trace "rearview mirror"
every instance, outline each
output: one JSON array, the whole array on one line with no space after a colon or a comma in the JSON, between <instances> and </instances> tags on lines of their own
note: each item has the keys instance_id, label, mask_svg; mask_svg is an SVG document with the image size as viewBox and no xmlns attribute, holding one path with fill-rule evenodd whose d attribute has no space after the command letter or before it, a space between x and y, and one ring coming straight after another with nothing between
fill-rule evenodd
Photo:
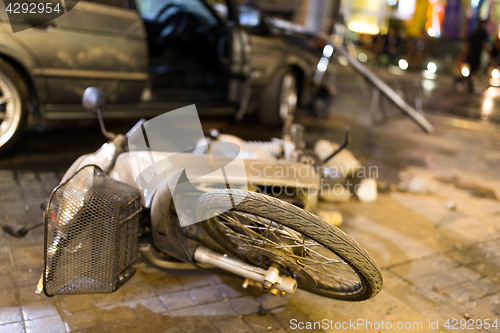
<instances>
[{"instance_id":1,"label":"rearview mirror","mask_svg":"<svg viewBox=\"0 0 500 333\"><path fill-rule=\"evenodd\" d=\"M84 108L95 113L104 107L106 103L106 96L104 92L100 89L96 87L89 87L85 89L82 99L82 104Z\"/></svg>"},{"instance_id":2,"label":"rearview mirror","mask_svg":"<svg viewBox=\"0 0 500 333\"><path fill-rule=\"evenodd\" d=\"M116 134L107 131L105 127L101 113L102 108L106 105L106 96L104 92L100 89L96 87L89 87L85 89L82 99L82 104L84 108L92 112L97 115L102 133L104 134L104 136L111 140L115 138Z\"/></svg>"}]
</instances>

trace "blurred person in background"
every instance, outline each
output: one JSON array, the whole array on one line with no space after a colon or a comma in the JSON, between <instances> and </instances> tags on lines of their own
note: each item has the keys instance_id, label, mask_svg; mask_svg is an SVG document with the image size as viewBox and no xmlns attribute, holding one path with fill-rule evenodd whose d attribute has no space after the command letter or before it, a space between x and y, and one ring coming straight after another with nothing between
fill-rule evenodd
<instances>
[{"instance_id":1,"label":"blurred person in background","mask_svg":"<svg viewBox=\"0 0 500 333\"><path fill-rule=\"evenodd\" d=\"M464 59L466 63L470 66L470 73L467 79L469 92L473 94L474 90L473 83L471 78L476 74L480 66L481 58L482 53L483 49L488 53L490 60L493 66L495 63L493 56L489 49L488 40L488 34L486 30L486 26L487 20L481 20L476 30L474 30L467 40L465 44L464 48L459 56L460 59Z\"/></svg>"},{"instance_id":2,"label":"blurred person in background","mask_svg":"<svg viewBox=\"0 0 500 333\"><path fill-rule=\"evenodd\" d=\"M423 60L425 55L426 43L426 34L424 29L420 36L409 39L407 45L407 53L406 58L409 64L409 69L418 69Z\"/></svg>"},{"instance_id":3,"label":"blurred person in background","mask_svg":"<svg viewBox=\"0 0 500 333\"><path fill-rule=\"evenodd\" d=\"M398 31L394 26L390 26L387 35L380 35L377 41L376 49L377 51L377 57L380 63L384 65L391 64L395 64L399 51L400 51L401 41Z\"/></svg>"},{"instance_id":4,"label":"blurred person in background","mask_svg":"<svg viewBox=\"0 0 500 333\"><path fill-rule=\"evenodd\" d=\"M500 38L496 38L495 43L494 43L491 51L493 59L494 59L495 63L497 63L497 65L500 61Z\"/></svg>"}]
</instances>

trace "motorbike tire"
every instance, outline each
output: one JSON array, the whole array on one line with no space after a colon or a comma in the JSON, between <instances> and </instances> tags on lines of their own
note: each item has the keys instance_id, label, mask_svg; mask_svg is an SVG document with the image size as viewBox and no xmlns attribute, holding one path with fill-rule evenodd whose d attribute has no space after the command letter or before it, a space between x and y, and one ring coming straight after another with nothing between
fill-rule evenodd
<instances>
[{"instance_id":1,"label":"motorbike tire","mask_svg":"<svg viewBox=\"0 0 500 333\"><path fill-rule=\"evenodd\" d=\"M8 130L4 133L0 132L0 156L11 150L22 135L26 126L29 111L28 109L30 102L29 97L29 93L27 85L20 73L7 62L0 58L0 79L2 82L0 86L4 86L8 88L11 96L10 100L14 108L14 118L18 120L14 123L10 124ZM0 118L0 124L2 124L2 120Z\"/></svg>"},{"instance_id":2,"label":"motorbike tire","mask_svg":"<svg viewBox=\"0 0 500 333\"><path fill-rule=\"evenodd\" d=\"M338 228L328 223L315 215L289 203L263 194L238 190L215 190L201 195L197 211L200 217L209 216L215 211L224 209L227 205L228 196L232 196L234 202L240 202L231 211L241 212L263 218L306 236L319 244L313 246L321 246L332 252L353 270L359 278L361 286L356 291L350 290L332 289L330 284L321 279L316 279L316 286L312 288L303 288L299 280L299 288L325 297L347 301L361 301L373 297L379 293L383 284L382 276L379 268L374 259L354 240ZM202 222L203 228L220 244L233 254L238 255L238 251L232 244L230 238L223 234L216 226L213 218Z\"/></svg>"}]
</instances>

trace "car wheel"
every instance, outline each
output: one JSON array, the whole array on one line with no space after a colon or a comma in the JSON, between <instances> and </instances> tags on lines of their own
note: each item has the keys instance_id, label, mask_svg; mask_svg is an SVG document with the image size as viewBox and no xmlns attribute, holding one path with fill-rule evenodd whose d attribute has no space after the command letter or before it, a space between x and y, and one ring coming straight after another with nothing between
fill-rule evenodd
<instances>
[{"instance_id":1,"label":"car wheel","mask_svg":"<svg viewBox=\"0 0 500 333\"><path fill-rule=\"evenodd\" d=\"M28 112L29 96L27 85L21 75L8 63L0 58L0 154L4 154L13 147L16 142L21 136L26 125Z\"/></svg>"},{"instance_id":2,"label":"car wheel","mask_svg":"<svg viewBox=\"0 0 500 333\"><path fill-rule=\"evenodd\" d=\"M262 123L268 125L281 125L289 115L295 113L297 106L298 92L296 76L291 69L287 68L278 72L268 85L264 92L259 112L259 118Z\"/></svg>"}]
</instances>

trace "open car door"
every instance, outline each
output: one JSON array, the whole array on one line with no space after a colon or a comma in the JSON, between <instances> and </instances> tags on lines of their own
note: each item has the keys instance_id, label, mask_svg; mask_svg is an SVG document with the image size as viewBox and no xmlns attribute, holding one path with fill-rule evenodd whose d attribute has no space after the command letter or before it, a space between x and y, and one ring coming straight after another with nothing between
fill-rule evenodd
<instances>
[{"instance_id":1,"label":"open car door","mask_svg":"<svg viewBox=\"0 0 500 333\"><path fill-rule=\"evenodd\" d=\"M250 95L250 83L249 79L251 70L250 58L251 54L251 50L250 37L248 33L239 23L239 10L237 0L226 0L227 10L227 31L229 58L228 101L239 107L238 117L242 117L245 113Z\"/></svg>"}]
</instances>

